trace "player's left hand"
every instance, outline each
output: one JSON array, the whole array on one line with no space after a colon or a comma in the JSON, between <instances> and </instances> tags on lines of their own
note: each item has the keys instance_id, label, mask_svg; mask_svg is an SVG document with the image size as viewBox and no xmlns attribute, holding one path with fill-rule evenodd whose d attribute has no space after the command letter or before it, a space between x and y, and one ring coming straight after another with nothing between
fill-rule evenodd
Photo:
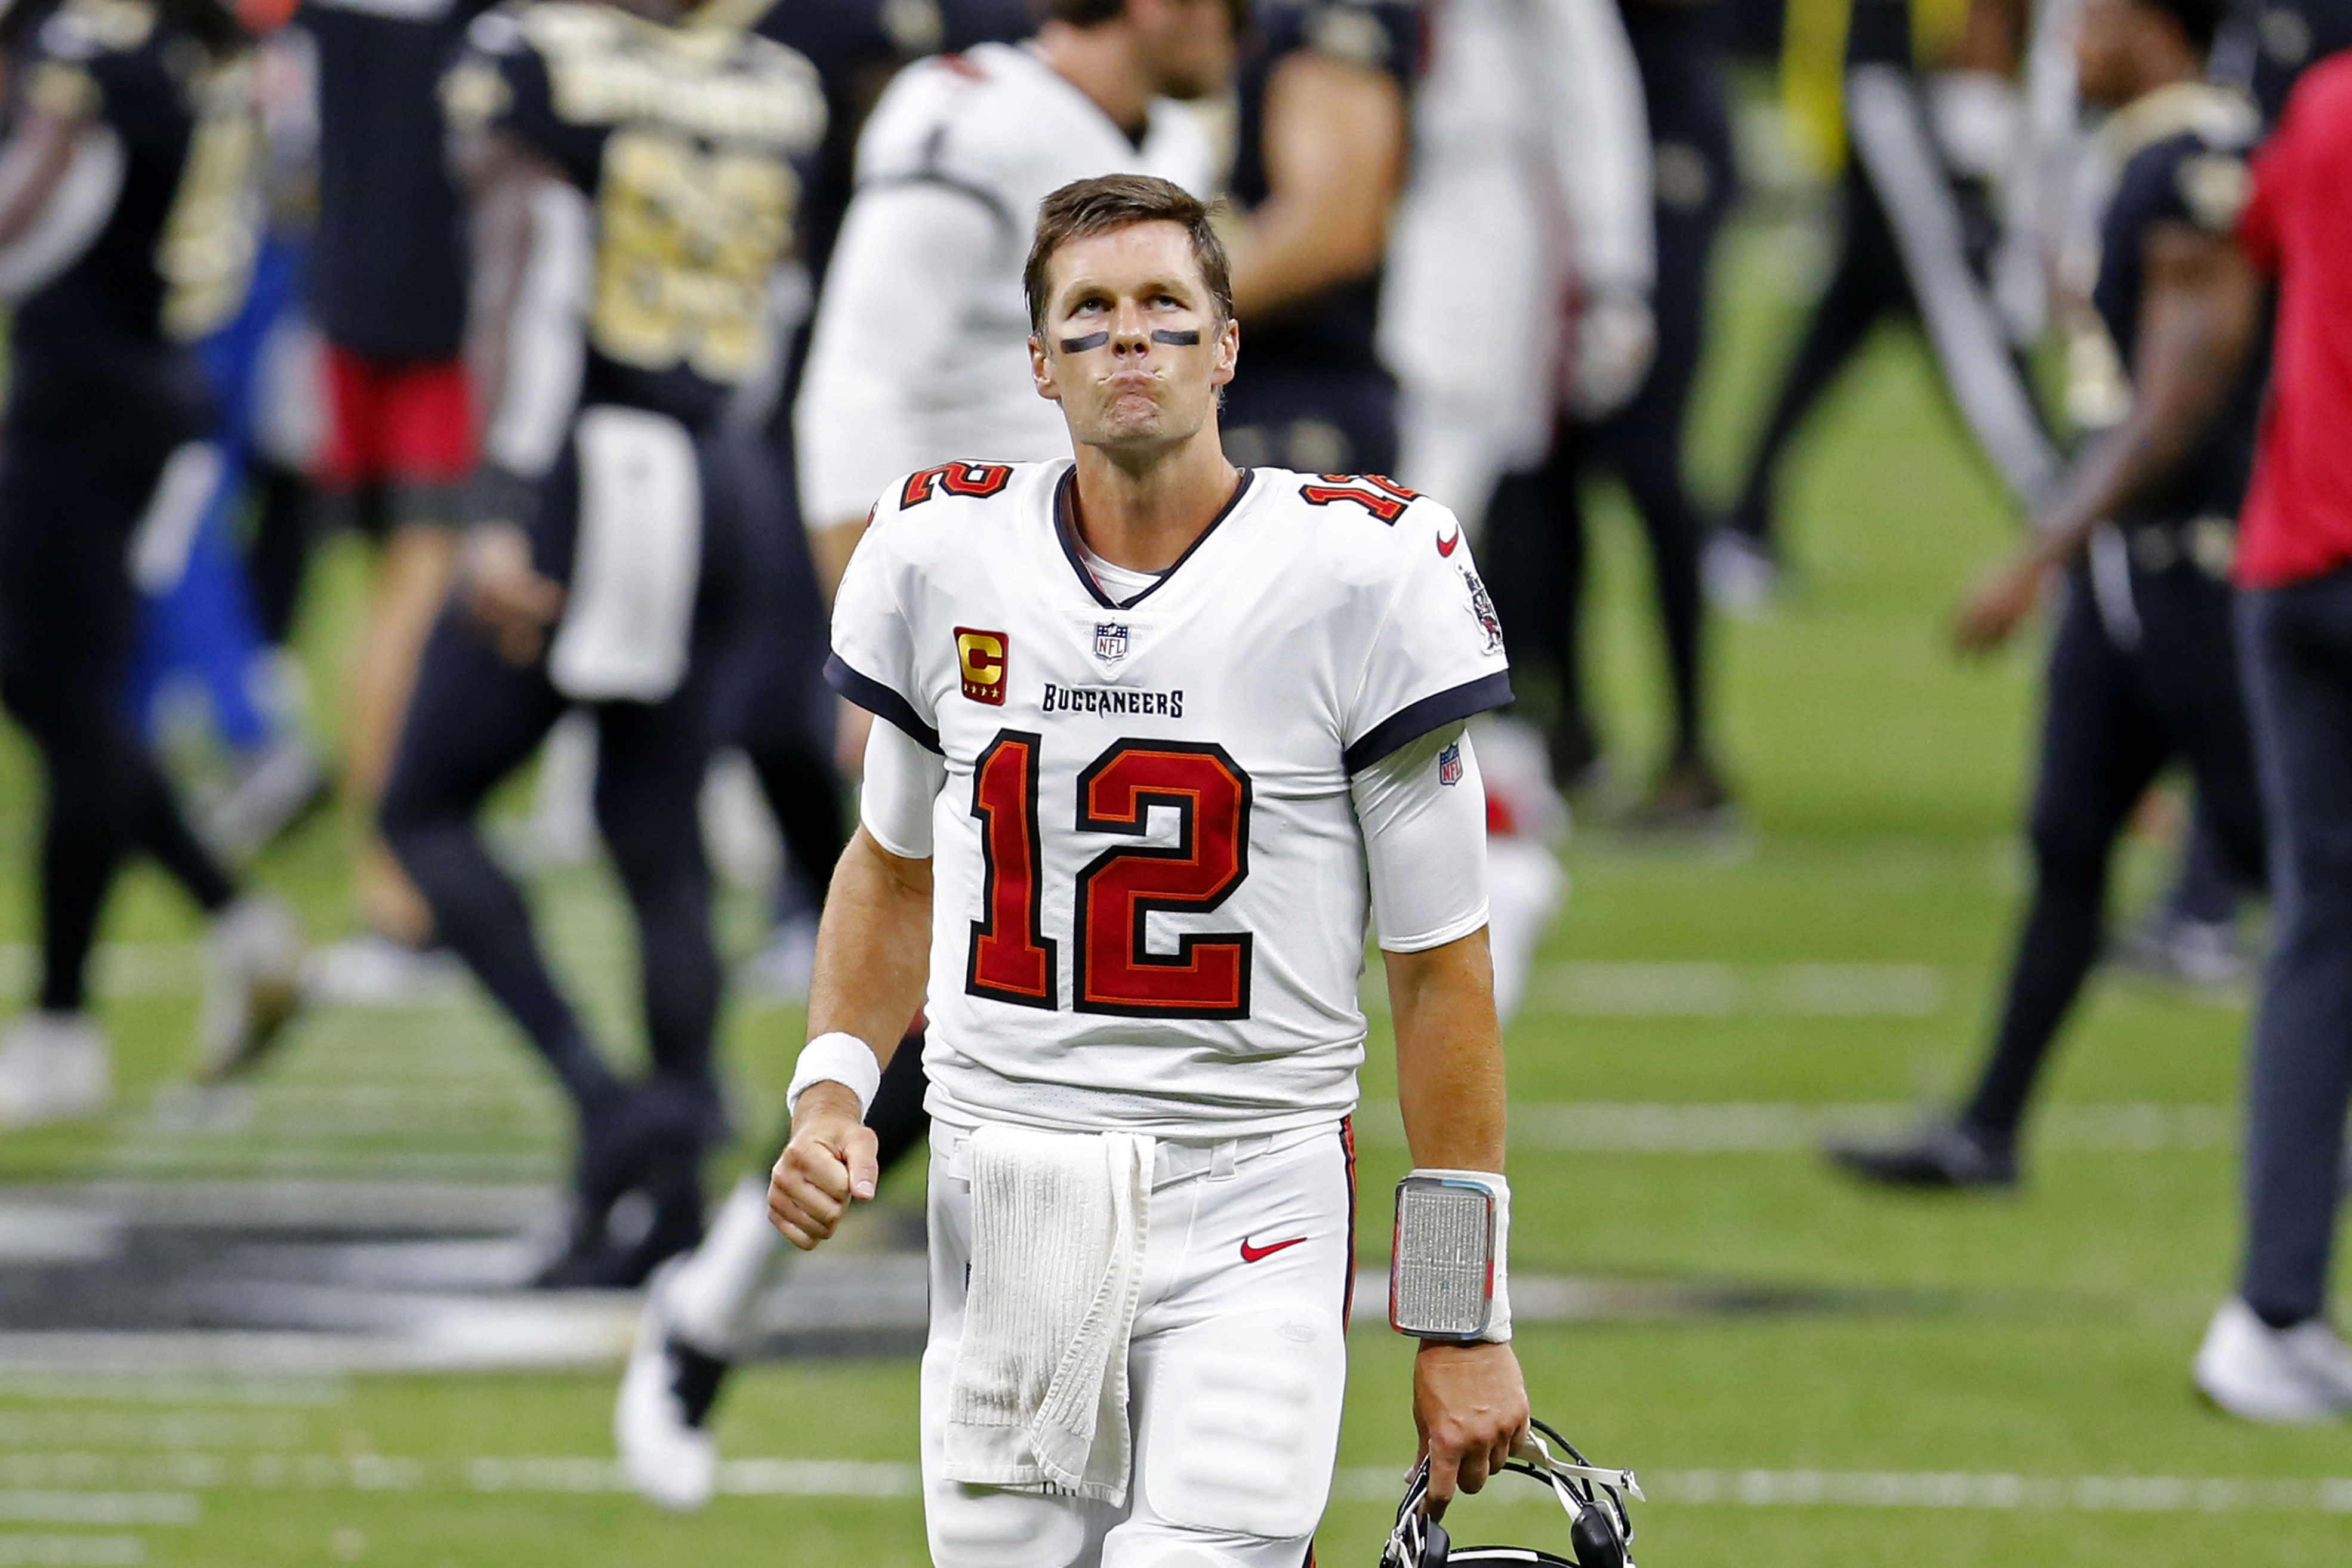
<instances>
[{"instance_id":1,"label":"player's left hand","mask_svg":"<svg viewBox=\"0 0 2352 1568\"><path fill-rule=\"evenodd\" d=\"M1980 580L1963 601L1955 618L1952 632L1954 649L1964 655L1990 653L2006 643L2039 604L2046 567L2036 558L2030 556L2007 563Z\"/></svg>"},{"instance_id":2,"label":"player's left hand","mask_svg":"<svg viewBox=\"0 0 2352 1568\"><path fill-rule=\"evenodd\" d=\"M493 636L502 657L518 665L534 663L545 644L547 632L562 616L565 595L562 586L534 570L528 536L514 523L493 522L475 526L464 541L458 569L458 588L463 602Z\"/></svg>"},{"instance_id":3,"label":"player's left hand","mask_svg":"<svg viewBox=\"0 0 2352 1568\"><path fill-rule=\"evenodd\" d=\"M1529 1428L1530 1408L1519 1366L1510 1344L1423 1343L1415 1356L1413 1407L1422 1454L1430 1463L1427 1511L1432 1520L1441 1517L1457 1490L1475 1494L1524 1442Z\"/></svg>"}]
</instances>

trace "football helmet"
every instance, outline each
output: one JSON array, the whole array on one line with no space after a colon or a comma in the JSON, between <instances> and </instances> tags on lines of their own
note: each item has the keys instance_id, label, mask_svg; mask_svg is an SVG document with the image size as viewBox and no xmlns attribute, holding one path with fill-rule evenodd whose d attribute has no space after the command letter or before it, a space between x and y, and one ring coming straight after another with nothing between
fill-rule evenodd
<instances>
[{"instance_id":1,"label":"football helmet","mask_svg":"<svg viewBox=\"0 0 2352 1568\"><path fill-rule=\"evenodd\" d=\"M1634 1531L1624 1500L1644 1498L1633 1471L1595 1467L1551 1427L1534 1419L1526 1442L1502 1469L1548 1484L1570 1518L1570 1557L1524 1546L1452 1547L1446 1529L1424 1514L1429 1469L1425 1458L1412 1472L1380 1568L1467 1568L1471 1565L1534 1564L1558 1568L1634 1568L1629 1547Z\"/></svg>"}]
</instances>

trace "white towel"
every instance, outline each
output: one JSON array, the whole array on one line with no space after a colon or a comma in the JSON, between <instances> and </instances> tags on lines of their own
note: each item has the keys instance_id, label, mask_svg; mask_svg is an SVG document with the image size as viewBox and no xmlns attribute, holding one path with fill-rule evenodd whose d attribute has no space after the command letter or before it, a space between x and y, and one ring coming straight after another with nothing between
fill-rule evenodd
<instances>
[{"instance_id":1,"label":"white towel","mask_svg":"<svg viewBox=\"0 0 2352 1568\"><path fill-rule=\"evenodd\" d=\"M949 1393L941 1474L961 1482L1056 1491L1121 1505L1127 1497L1132 1451L1128 1413L1128 1349L1140 1290L1155 1145L1149 1136L1123 1134L1070 1134L991 1124L970 1139L972 1235L968 1307Z\"/></svg>"},{"instance_id":2,"label":"white towel","mask_svg":"<svg viewBox=\"0 0 2352 1568\"><path fill-rule=\"evenodd\" d=\"M580 491L574 563L563 617L550 654L550 675L557 689L575 700L657 702L673 693L686 672L701 561L701 498L694 441L675 419L640 410L599 405L582 413L576 428Z\"/></svg>"}]
</instances>

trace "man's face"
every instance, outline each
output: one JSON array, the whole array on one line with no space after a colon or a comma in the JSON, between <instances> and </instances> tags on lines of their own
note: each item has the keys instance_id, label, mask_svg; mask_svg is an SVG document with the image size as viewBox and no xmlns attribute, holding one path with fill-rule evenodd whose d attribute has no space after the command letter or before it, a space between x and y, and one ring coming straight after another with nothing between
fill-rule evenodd
<instances>
[{"instance_id":1,"label":"man's face","mask_svg":"<svg viewBox=\"0 0 2352 1568\"><path fill-rule=\"evenodd\" d=\"M2079 20L2075 49L2079 95L2085 103L2099 109L2116 109L2141 95L2139 58L2147 29L2163 25L2162 19L2137 0L2085 0Z\"/></svg>"},{"instance_id":2,"label":"man's face","mask_svg":"<svg viewBox=\"0 0 2352 1568\"><path fill-rule=\"evenodd\" d=\"M1214 96L1226 89L1234 71L1238 46L1228 0L1134 0L1128 13L1138 39L1140 57L1159 93L1181 100Z\"/></svg>"},{"instance_id":3,"label":"man's face","mask_svg":"<svg viewBox=\"0 0 2352 1568\"><path fill-rule=\"evenodd\" d=\"M1189 441L1213 418L1217 390L1231 381L1238 356L1239 326L1217 320L1215 306L1183 227L1172 222L1152 222L1064 243L1048 262L1049 290L1041 334L1031 340L1033 371L1039 394L1061 403L1076 443L1117 452L1143 453Z\"/></svg>"}]
</instances>

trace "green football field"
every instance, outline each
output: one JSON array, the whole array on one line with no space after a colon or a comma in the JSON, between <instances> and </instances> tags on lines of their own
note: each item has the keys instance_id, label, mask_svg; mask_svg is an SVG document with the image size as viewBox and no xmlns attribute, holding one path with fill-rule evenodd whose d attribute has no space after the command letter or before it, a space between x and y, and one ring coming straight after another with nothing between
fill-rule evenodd
<instances>
[{"instance_id":1,"label":"green football field","mask_svg":"<svg viewBox=\"0 0 2352 1568\"><path fill-rule=\"evenodd\" d=\"M2109 977L2096 985L2054 1074L2021 1194L1939 1201L1863 1194L1825 1174L1811 1149L1821 1127L1890 1123L1956 1083L1979 1050L2023 869L2015 827L2032 737L2032 653L1964 669L1942 652L1941 621L1957 587L2011 537L2013 521L1944 416L1916 341L1890 333L1843 386L1791 471L1786 498L1802 580L1774 616L1719 632L1725 745L1746 809L1736 841L1685 850L1641 849L1586 825L1567 852L1576 886L1511 1035L1516 1262L1525 1321L1517 1341L1537 1408L1599 1458L1644 1475L1636 1556L1650 1568L1977 1564L2343 1564L2351 1554L2352 1432L2254 1429L2219 1418L2190 1396L2187 1363L2232 1272L2242 1008ZM609 1460L610 1324L572 1367L423 1374L360 1370L266 1334L75 1335L29 1279L104 1253L122 1283L86 1309L110 1323L207 1322L178 1282L205 1231L87 1234L73 1218L113 1200L146 1214L289 1192L351 1219L439 1193L446 1207L532 1199L562 1168L560 1109L510 1034L464 995L394 1010L321 1009L248 1092L203 1101L176 1087L194 1006L195 925L144 871L115 906L104 989L124 1082L112 1120L0 1143L0 1564L377 1563L417 1568L645 1563L921 1563L923 1532L913 1486L915 1364L904 1347L761 1364L740 1379L722 1409L723 1494L699 1517L665 1517L620 1490ZM1348 1421L1319 1560L1370 1568L1412 1448L1407 1349L1375 1322L1358 1328ZM1727 321L1696 432L1701 479L1722 489L1791 322L1787 236L1751 226L1725 253ZM1608 726L1622 776L1643 774L1656 737L1656 670L1635 530L1608 511L1600 590ZM608 878L586 869L538 879L539 913L613 1040L627 1040L631 959ZM800 1022L791 1010L742 1005L728 1026L745 1129L765 1134ZM0 760L0 932L22 988L31 780L13 737ZM1406 1166L1377 1021L1362 1135L1365 1254L1384 1251L1388 1187ZM324 938L346 929L331 823L316 823L262 865ZM1456 1515L1456 1538L1566 1544L1552 1506L1521 1481ZM348 552L331 560L309 634L322 650L357 578ZM898 1245L919 1197L902 1178L861 1239L878 1253ZM2164 871L2160 849L2130 852L2121 899L2136 908ZM731 894L726 924L739 950L756 935L751 896ZM380 1328L429 1340L418 1295Z\"/></svg>"}]
</instances>

